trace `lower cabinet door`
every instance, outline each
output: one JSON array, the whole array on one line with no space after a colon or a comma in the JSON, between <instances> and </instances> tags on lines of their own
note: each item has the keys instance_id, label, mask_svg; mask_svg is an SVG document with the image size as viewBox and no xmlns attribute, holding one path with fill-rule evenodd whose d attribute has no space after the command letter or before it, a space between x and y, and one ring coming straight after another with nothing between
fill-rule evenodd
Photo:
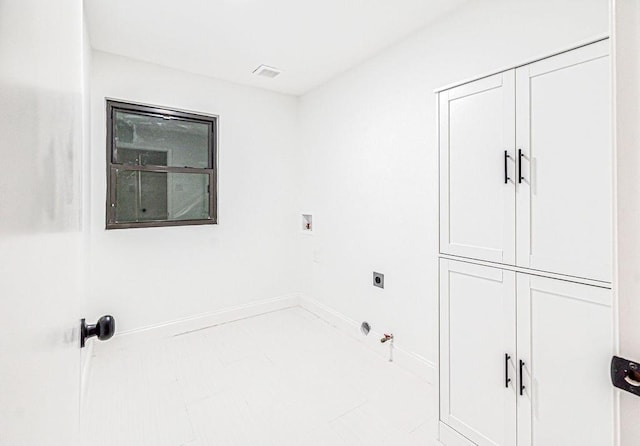
<instances>
[{"instance_id":1,"label":"lower cabinet door","mask_svg":"<svg viewBox=\"0 0 640 446\"><path fill-rule=\"evenodd\" d=\"M473 444L481 446L490 445L510 446L516 444L516 343L515 272L451 260L441 259L440 267L440 440L447 446L469 445Z\"/></svg>"},{"instance_id":2,"label":"lower cabinet door","mask_svg":"<svg viewBox=\"0 0 640 446\"><path fill-rule=\"evenodd\" d=\"M613 422L613 389L610 383L608 368L613 350L611 291L607 289L523 274L517 274L517 301L518 363L523 360L522 381L518 372L518 446L612 446L614 441ZM520 397L520 385L524 388Z\"/></svg>"}]
</instances>

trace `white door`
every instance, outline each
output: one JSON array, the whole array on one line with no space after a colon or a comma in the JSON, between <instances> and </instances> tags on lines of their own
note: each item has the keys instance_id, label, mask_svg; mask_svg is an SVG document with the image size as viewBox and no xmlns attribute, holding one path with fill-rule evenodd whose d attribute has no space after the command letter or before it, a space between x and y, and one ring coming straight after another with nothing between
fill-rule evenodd
<instances>
[{"instance_id":1,"label":"white door","mask_svg":"<svg viewBox=\"0 0 640 446\"><path fill-rule=\"evenodd\" d=\"M523 171L517 173L517 264L523 267L609 282L611 281L611 234L612 158L610 136L610 99L608 41L602 41L516 69L517 130L516 134L517 148L522 154L520 166Z\"/></svg>"},{"instance_id":2,"label":"white door","mask_svg":"<svg viewBox=\"0 0 640 446\"><path fill-rule=\"evenodd\" d=\"M617 272L615 280L617 299L616 311L618 320L618 355L636 362L640 361L640 331L638 326L640 319L640 242L640 177L637 170L640 165L640 94L640 12L640 2L620 1L611 2L613 57L613 71L615 78L614 99L615 121L613 127L615 131L616 184L615 235ZM619 429L620 445L640 445L640 398L630 392L616 391L620 399L619 416Z\"/></svg>"},{"instance_id":3,"label":"white door","mask_svg":"<svg viewBox=\"0 0 640 446\"><path fill-rule=\"evenodd\" d=\"M515 177L514 146L515 142L514 69L473 82L439 93L440 196L440 252L448 254L508 264L515 263Z\"/></svg>"},{"instance_id":4,"label":"white door","mask_svg":"<svg viewBox=\"0 0 640 446\"><path fill-rule=\"evenodd\" d=\"M474 444L482 446L499 446L516 445L516 381L515 272L445 259L440 259L440 328L440 441L449 446Z\"/></svg>"},{"instance_id":5,"label":"white door","mask_svg":"<svg viewBox=\"0 0 640 446\"><path fill-rule=\"evenodd\" d=\"M518 340L518 361L523 360L522 381L517 383L524 386L521 397L518 387L518 446L613 446L613 392L608 371L614 344L612 326L611 290L603 288L523 274L517 274Z\"/></svg>"},{"instance_id":6,"label":"white door","mask_svg":"<svg viewBox=\"0 0 640 446\"><path fill-rule=\"evenodd\" d=\"M44 2L36 0L10 0L0 2L0 162L2 169L0 176L0 446L75 446L78 440L80 353L78 336L80 313L80 274L82 252L81 219L81 105L82 1L55 0Z\"/></svg>"}]
</instances>

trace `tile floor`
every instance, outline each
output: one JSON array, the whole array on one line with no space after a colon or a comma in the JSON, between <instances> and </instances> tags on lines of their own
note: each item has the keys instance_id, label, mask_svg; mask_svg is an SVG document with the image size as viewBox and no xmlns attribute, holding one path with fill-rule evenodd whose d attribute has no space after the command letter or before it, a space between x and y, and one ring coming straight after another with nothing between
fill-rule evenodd
<instances>
[{"instance_id":1,"label":"tile floor","mask_svg":"<svg viewBox=\"0 0 640 446\"><path fill-rule=\"evenodd\" d=\"M432 387L424 381L402 369L302 308L292 308L155 341L126 347L97 349L93 360L83 422L84 442L96 446L352 446L364 445L408 446L433 444L435 421Z\"/></svg>"}]
</instances>

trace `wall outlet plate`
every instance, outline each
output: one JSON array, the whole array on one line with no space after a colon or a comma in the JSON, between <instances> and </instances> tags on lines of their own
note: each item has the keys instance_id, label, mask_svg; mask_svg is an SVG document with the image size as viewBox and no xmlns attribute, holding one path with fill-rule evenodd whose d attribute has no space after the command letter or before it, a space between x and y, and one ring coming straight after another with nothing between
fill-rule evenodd
<instances>
[{"instance_id":1,"label":"wall outlet plate","mask_svg":"<svg viewBox=\"0 0 640 446\"><path fill-rule=\"evenodd\" d=\"M373 272L373 285L380 288L384 288L384 274L376 272Z\"/></svg>"},{"instance_id":2,"label":"wall outlet plate","mask_svg":"<svg viewBox=\"0 0 640 446\"><path fill-rule=\"evenodd\" d=\"M312 234L313 232L313 215L309 213L302 213L301 216L301 229L303 233Z\"/></svg>"}]
</instances>

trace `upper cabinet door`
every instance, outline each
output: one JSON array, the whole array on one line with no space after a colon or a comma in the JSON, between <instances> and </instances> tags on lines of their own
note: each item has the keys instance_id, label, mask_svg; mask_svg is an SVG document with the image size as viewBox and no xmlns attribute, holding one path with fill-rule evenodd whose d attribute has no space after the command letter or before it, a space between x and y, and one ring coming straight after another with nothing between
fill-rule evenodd
<instances>
[{"instance_id":1,"label":"upper cabinet door","mask_svg":"<svg viewBox=\"0 0 640 446\"><path fill-rule=\"evenodd\" d=\"M514 70L504 72L439 93L440 200L440 253L449 254L501 263L515 263L515 164L514 160L515 128L515 75Z\"/></svg>"},{"instance_id":2,"label":"upper cabinet door","mask_svg":"<svg viewBox=\"0 0 640 446\"><path fill-rule=\"evenodd\" d=\"M602 41L516 69L516 147L520 152L517 156L520 162L517 174L517 266L607 282L611 281L611 233L612 159L610 133L610 109L608 43Z\"/></svg>"}]
</instances>

